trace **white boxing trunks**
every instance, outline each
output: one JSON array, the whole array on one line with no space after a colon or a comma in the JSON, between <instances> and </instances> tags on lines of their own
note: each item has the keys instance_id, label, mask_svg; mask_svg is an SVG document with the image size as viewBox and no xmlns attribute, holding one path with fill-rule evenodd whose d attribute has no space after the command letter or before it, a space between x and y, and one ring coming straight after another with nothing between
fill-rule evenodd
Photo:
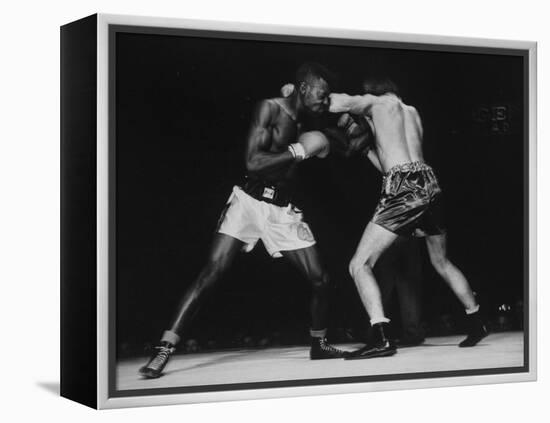
<instances>
[{"instance_id":1,"label":"white boxing trunks","mask_svg":"<svg viewBox=\"0 0 550 423\"><path fill-rule=\"evenodd\" d=\"M258 240L262 241L266 249L271 256L277 258L282 257L281 251L290 251L310 247L316 243L308 224L303 221L303 213L290 204L286 208L255 199L246 193L239 187L235 186L228 200L227 206L222 215L218 227L218 232L231 236L245 243L244 251L249 253L254 247Z\"/></svg>"}]
</instances>

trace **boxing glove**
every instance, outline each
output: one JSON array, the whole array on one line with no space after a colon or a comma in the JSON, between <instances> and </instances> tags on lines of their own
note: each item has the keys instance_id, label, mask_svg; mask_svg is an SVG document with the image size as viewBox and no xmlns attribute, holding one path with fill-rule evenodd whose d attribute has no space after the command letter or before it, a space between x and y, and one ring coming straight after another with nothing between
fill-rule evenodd
<instances>
[{"instance_id":1,"label":"boxing glove","mask_svg":"<svg viewBox=\"0 0 550 423\"><path fill-rule=\"evenodd\" d=\"M310 131L308 132L302 133L298 139L298 143L302 146L305 152L305 158L314 157L325 158L329 154L330 148L329 140L322 132L318 131Z\"/></svg>"},{"instance_id":2,"label":"boxing glove","mask_svg":"<svg viewBox=\"0 0 550 423\"><path fill-rule=\"evenodd\" d=\"M358 116L352 115L348 113L343 113L340 117L337 123L337 127L343 130L349 140L350 139L363 135L367 132L368 129L365 120Z\"/></svg>"}]
</instances>

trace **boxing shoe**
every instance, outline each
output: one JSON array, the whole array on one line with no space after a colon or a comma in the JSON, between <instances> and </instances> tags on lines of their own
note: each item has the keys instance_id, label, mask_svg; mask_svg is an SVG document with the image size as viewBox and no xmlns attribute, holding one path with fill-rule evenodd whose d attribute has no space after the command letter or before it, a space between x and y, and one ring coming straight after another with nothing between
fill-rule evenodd
<instances>
[{"instance_id":1,"label":"boxing shoe","mask_svg":"<svg viewBox=\"0 0 550 423\"><path fill-rule=\"evenodd\" d=\"M162 342L160 345L155 347L156 350L152 356L147 364L139 369L139 373L146 378L157 378L161 376L163 370L167 364L171 355L175 352L175 347L171 344L167 342Z\"/></svg>"},{"instance_id":2,"label":"boxing shoe","mask_svg":"<svg viewBox=\"0 0 550 423\"><path fill-rule=\"evenodd\" d=\"M344 358L347 360L392 356L397 352L394 344L387 336L389 324L384 322L377 323L372 326L372 334L370 342L362 348L347 354Z\"/></svg>"},{"instance_id":3,"label":"boxing shoe","mask_svg":"<svg viewBox=\"0 0 550 423\"><path fill-rule=\"evenodd\" d=\"M473 347L489 334L479 311L471 314L466 314L466 321L467 337L463 341L459 343L459 347Z\"/></svg>"},{"instance_id":4,"label":"boxing shoe","mask_svg":"<svg viewBox=\"0 0 550 423\"><path fill-rule=\"evenodd\" d=\"M310 360L328 359L339 358L344 358L347 354L347 352L336 348L330 345L324 337L311 337Z\"/></svg>"}]
</instances>

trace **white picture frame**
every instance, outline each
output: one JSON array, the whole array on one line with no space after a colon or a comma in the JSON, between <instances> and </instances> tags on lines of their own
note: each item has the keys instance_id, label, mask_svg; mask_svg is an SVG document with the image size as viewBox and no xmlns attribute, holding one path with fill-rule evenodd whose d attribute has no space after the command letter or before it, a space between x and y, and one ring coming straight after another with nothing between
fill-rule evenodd
<instances>
[{"instance_id":1,"label":"white picture frame","mask_svg":"<svg viewBox=\"0 0 550 423\"><path fill-rule=\"evenodd\" d=\"M96 272L87 283L96 297L91 299L93 306L81 316L73 318L74 309L83 299L68 289L62 307L62 395L96 408L114 408L313 395L499 383L531 381L536 379L537 371L536 342L536 313L537 305L536 282L536 46L534 42L388 33L258 24L99 14L87 19L93 39L87 40L96 55L96 68L87 70L95 72L96 90L95 94L96 132L91 135L95 150L95 180L90 189L95 189L94 233L95 256L89 259L94 261ZM255 39L260 35L274 40L289 37L321 43L331 40L336 43L384 43L389 49L393 46L427 51L437 46L445 50L466 52L472 49L482 49L523 52L528 81L525 95L529 110L525 114L525 147L528 154L528 184L525 189L528 230L525 234L528 247L528 280L524 281L526 296L525 356L523 368L512 372L482 372L478 374L416 378L412 377L364 382L325 383L301 385L296 381L285 386L240 389L236 388L182 393L151 393L147 391L113 395L113 371L113 310L115 299L113 295L113 216L112 202L117 196L111 184L114 171L112 139L115 133L112 126L113 54L112 47L113 35L122 28L128 31L135 29L144 34L179 36L184 31L226 33L244 39L249 36ZM69 361L64 365L63 357L69 357L73 348L84 341L78 337L84 336L94 350L90 355L90 378L81 381L79 387L74 384L75 370L83 364ZM72 206L71 190L66 189L64 196L67 213L62 218L65 236L62 228L62 249L68 250L78 245L63 241L69 232L76 230L84 221L65 223ZM62 276L62 291L78 273L74 268L82 257L74 257L79 254L73 250L73 254L62 255L62 264L69 268ZM68 328L84 322L95 325L95 340ZM70 83L63 89L63 78L69 79L71 70L63 68L63 41L62 37L62 97L72 95ZM62 128L72 123L70 113L64 115L62 103ZM62 130L62 155L64 146L63 139L73 136L69 130ZM65 154L66 164L73 160L69 148ZM67 31L67 38L76 37ZM69 169L64 178L71 177Z\"/></svg>"}]
</instances>

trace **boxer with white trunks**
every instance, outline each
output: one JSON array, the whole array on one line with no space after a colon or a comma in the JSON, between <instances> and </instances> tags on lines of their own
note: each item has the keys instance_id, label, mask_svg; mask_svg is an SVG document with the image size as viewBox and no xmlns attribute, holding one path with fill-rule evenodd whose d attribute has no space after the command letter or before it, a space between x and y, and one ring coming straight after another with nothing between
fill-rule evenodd
<instances>
[{"instance_id":1,"label":"boxer with white trunks","mask_svg":"<svg viewBox=\"0 0 550 423\"><path fill-rule=\"evenodd\" d=\"M310 359L342 358L345 353L329 345L326 340L329 278L319 256L314 237L301 212L292 202L293 177L298 163L311 157L325 157L330 147L327 137L320 131L304 127L303 121L317 120L328 110L330 90L329 86L330 74L323 66L313 63L306 63L299 68L296 75L296 92L289 97L264 100L257 105L248 134L245 159L247 170L245 181L240 185L234 187L219 221L218 229L205 265L184 295L168 330L164 331L160 344L148 363L139 370L140 374L147 378L156 378L160 376L181 337L206 292L210 291L226 272L240 250L250 251L260 239L271 256L287 258L310 283L312 288L311 309L311 338Z\"/></svg>"}]
</instances>

